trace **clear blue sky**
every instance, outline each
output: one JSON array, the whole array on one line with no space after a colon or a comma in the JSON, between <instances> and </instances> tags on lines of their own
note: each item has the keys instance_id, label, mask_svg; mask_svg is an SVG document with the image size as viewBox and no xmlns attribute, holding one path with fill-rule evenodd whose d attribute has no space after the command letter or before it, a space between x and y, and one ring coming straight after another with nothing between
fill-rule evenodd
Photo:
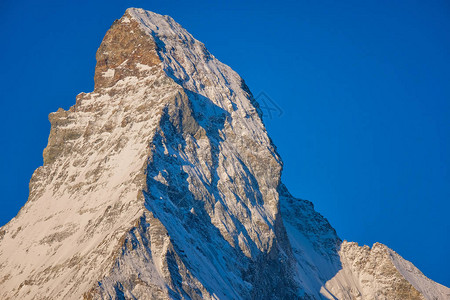
<instances>
[{"instance_id":1,"label":"clear blue sky","mask_svg":"<svg viewBox=\"0 0 450 300\"><path fill-rule=\"evenodd\" d=\"M255 95L263 91L283 110L283 114L266 120L266 125L285 163L283 180L294 195L314 201L317 210L329 219L341 238L371 245L376 241L385 243L417 266L429 277L450 287L450 236L449 232L450 186L450 2L446 0L409 1L230 1L212 4L208 1L45 1L2 0L0 4L0 67L1 106L0 189L0 225L9 221L26 201L31 174L42 162L42 151L46 145L49 129L47 115L61 107L67 109L74 104L77 93L92 91L96 50L109 26L130 6L140 7L171 16L205 44L215 56L232 67L245 79Z\"/></svg>"}]
</instances>

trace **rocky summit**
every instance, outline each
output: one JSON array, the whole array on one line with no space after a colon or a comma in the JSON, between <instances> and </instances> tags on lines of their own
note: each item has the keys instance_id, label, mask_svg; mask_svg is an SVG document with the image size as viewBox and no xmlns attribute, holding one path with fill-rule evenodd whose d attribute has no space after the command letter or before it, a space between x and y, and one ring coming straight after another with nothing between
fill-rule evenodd
<instances>
[{"instance_id":1,"label":"rocky summit","mask_svg":"<svg viewBox=\"0 0 450 300\"><path fill-rule=\"evenodd\" d=\"M16 217L0 229L0 299L390 299L450 299L450 289L428 279L413 265L382 244L376 244L371 248L340 240L326 219L316 212L311 202L293 197L281 182L282 162L263 125L261 111L243 79L229 67L219 61L198 41L171 18L131 7L111 26L98 49L94 92L78 94L75 104L67 111L62 109L50 114L51 130L44 156L44 164L35 171L30 182L29 199Z\"/></svg>"}]
</instances>

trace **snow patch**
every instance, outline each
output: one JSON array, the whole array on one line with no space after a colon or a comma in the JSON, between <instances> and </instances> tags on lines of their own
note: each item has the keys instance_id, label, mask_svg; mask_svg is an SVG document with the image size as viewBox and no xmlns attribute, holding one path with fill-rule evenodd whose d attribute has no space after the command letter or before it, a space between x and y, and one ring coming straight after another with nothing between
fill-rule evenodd
<instances>
[{"instance_id":1,"label":"snow patch","mask_svg":"<svg viewBox=\"0 0 450 300\"><path fill-rule=\"evenodd\" d=\"M101 74L103 75L101 76L108 78L114 77L115 71L114 69L109 69Z\"/></svg>"},{"instance_id":2,"label":"snow patch","mask_svg":"<svg viewBox=\"0 0 450 300\"><path fill-rule=\"evenodd\" d=\"M144 64L138 63L137 62L136 67L141 71L148 71L152 70L152 67Z\"/></svg>"}]
</instances>

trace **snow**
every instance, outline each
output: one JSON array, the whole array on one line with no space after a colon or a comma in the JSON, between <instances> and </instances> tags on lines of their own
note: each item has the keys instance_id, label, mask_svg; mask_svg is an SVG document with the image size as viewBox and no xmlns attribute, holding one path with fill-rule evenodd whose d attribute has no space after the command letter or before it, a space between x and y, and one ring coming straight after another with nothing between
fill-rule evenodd
<instances>
[{"instance_id":1,"label":"snow","mask_svg":"<svg viewBox=\"0 0 450 300\"><path fill-rule=\"evenodd\" d=\"M413 285L420 293L424 295L426 299L450 299L450 289L440 284L433 281L428 278L410 262L404 259L393 250L389 249L390 257L398 271L403 275L405 279Z\"/></svg>"},{"instance_id":2,"label":"snow","mask_svg":"<svg viewBox=\"0 0 450 300\"><path fill-rule=\"evenodd\" d=\"M152 67L150 66L139 63L136 64L136 65L140 71L147 71L152 70Z\"/></svg>"},{"instance_id":3,"label":"snow","mask_svg":"<svg viewBox=\"0 0 450 300\"><path fill-rule=\"evenodd\" d=\"M102 73L103 77L108 77L106 78L114 77L115 71L114 69L109 69L105 72Z\"/></svg>"},{"instance_id":4,"label":"snow","mask_svg":"<svg viewBox=\"0 0 450 300\"><path fill-rule=\"evenodd\" d=\"M85 131L91 127L94 134L65 143L73 150L58 158L54 164L42 167L38 170L42 175L37 174L39 182L35 188L42 190L42 194L30 199L16 218L3 228L7 233L0 246L2 273L15 275L2 284L2 290L6 291L16 287L27 278L40 278L39 271L52 267L60 266L61 271L54 273L59 279L23 286L20 292L33 294L39 291L53 291L54 295L70 295L65 299L79 299L82 292L87 291L98 278L107 271L105 267L119 240L132 226L133 222L143 214L143 205L138 200L138 195L143 186L139 182L148 153L148 143L158 126L159 112L173 93L166 93L162 98L160 90L143 93L142 89L150 82L160 82L161 91L174 84L165 80L165 75L161 70L145 79L138 82L137 77L128 77L117 83L116 89L121 89L125 92L116 92L114 97L109 96L107 92L101 94L93 93L81 95L81 100L75 111L70 114L70 122L61 126L59 130ZM154 108L154 112L144 112L143 117L136 113L136 108L144 103ZM80 257L79 268L68 267L73 257ZM121 214L109 217L111 206L121 210ZM124 127L119 124L128 117L135 121ZM112 122L114 130L102 132L102 128ZM54 237L61 237L61 241L57 240L47 243ZM104 73L111 75L115 72L111 69ZM146 118L147 122L138 122L142 118ZM12 234L17 231L19 232L13 239ZM78 281L77 288L72 284ZM100 252L104 255L92 255Z\"/></svg>"},{"instance_id":5,"label":"snow","mask_svg":"<svg viewBox=\"0 0 450 300\"><path fill-rule=\"evenodd\" d=\"M370 278L368 269L358 275L353 271L350 257L363 257L369 249L345 243L345 250L339 249L340 240L326 219L316 212L310 202L292 197L280 182L282 162L268 136L253 98L243 87L244 83L238 74L215 58L206 47L171 18L131 7L116 26L129 26L135 22L157 45L161 63L153 66L136 61L137 72L121 78L114 86L79 95L77 102L69 111L54 115L60 117L52 125L51 137L62 142L54 161L37 169L31 182L30 199L16 218L2 228L5 233L0 245L0 294L1 299L19 299L44 298L50 295L54 299L81 299L85 292L93 291L96 298L114 298L119 282L125 295L141 299L181 297L200 297L206 299L238 299L259 298L255 291L267 291L281 284L285 289L273 290L280 295L292 288L299 295L309 295L318 299L334 297L340 291L356 294L366 292L359 280ZM427 297L448 296L448 289L429 280L412 265L391 251L392 264L413 286ZM114 69L108 69L102 76L111 79L116 74ZM269 267L282 261L288 269ZM291 286L291 281L276 282L290 276L296 284ZM383 254L385 248L377 246L374 253ZM116 68L123 68L131 62L127 60Z\"/></svg>"},{"instance_id":6,"label":"snow","mask_svg":"<svg viewBox=\"0 0 450 300\"><path fill-rule=\"evenodd\" d=\"M323 295L328 294L338 298L374 299L379 298L387 299L407 297L415 300L420 295L427 299L449 299L450 293L449 289L427 278L411 263L405 260L392 250L380 243L375 243L371 248L367 246L360 247L357 243L347 242L343 242L339 251L340 259L342 264L341 268L334 277L327 281L322 290Z\"/></svg>"}]
</instances>

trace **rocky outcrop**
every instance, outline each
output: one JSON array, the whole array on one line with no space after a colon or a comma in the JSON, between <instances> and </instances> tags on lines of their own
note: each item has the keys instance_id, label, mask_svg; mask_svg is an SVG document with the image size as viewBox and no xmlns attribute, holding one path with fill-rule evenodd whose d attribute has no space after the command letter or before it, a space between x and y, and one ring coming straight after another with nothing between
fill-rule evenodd
<instances>
[{"instance_id":1,"label":"rocky outcrop","mask_svg":"<svg viewBox=\"0 0 450 300\"><path fill-rule=\"evenodd\" d=\"M342 268L333 278L326 283L324 290L328 290L331 294L339 299L446 299L450 299L450 293L449 289L427 278L416 268L409 262L405 260L392 250L380 243L375 243L372 248L365 246L361 247L356 243L348 242L344 242L341 246L339 253L341 258Z\"/></svg>"},{"instance_id":2,"label":"rocky outcrop","mask_svg":"<svg viewBox=\"0 0 450 300\"><path fill-rule=\"evenodd\" d=\"M94 92L79 94L73 107L50 114L51 130L47 147L44 151L44 165L36 170L30 182L30 198L17 217L0 230L0 299L331 299L399 299L406 296L427 298L448 296L448 290L410 270L410 265L384 246L377 246L370 250L341 242L327 220L317 213L310 202L293 197L281 182L282 162L263 125L259 108L250 91L238 74L218 60L173 19L139 9L128 9L122 18L114 23L106 35L97 53Z\"/></svg>"}]
</instances>

